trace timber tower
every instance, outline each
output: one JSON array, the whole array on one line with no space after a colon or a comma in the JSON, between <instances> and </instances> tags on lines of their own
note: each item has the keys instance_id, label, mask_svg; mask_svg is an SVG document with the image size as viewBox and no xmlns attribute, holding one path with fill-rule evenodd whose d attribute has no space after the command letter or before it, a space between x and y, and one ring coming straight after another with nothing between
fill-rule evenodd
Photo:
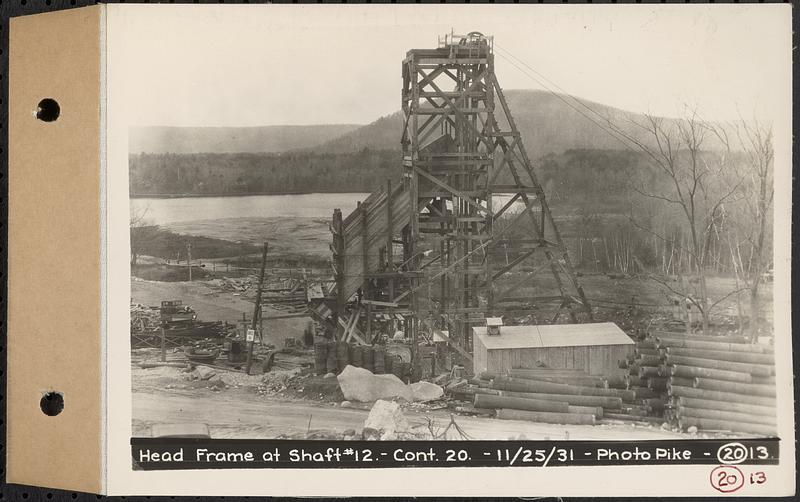
<instances>
[{"instance_id":1,"label":"timber tower","mask_svg":"<svg viewBox=\"0 0 800 502\"><path fill-rule=\"evenodd\" d=\"M337 209L332 225L334 261L337 286L336 307L341 337L350 337L348 330L358 331L365 343L371 343L371 328L374 315L401 316L412 341L412 361L416 362L419 336L442 335L463 358L471 352L471 326L484 323L487 316L523 317L530 314L537 323L556 323L563 313L573 322L591 319L591 309L573 270L570 259L494 71L493 38L474 32L464 36L449 34L440 39L437 49L410 49L402 63L403 182L378 189L345 219Z\"/></svg>"}]
</instances>

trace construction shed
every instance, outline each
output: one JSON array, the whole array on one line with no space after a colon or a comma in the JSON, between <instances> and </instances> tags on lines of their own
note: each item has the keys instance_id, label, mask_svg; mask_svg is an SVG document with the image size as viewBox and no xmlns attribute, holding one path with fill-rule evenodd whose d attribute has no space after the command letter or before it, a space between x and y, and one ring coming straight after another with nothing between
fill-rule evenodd
<instances>
[{"instance_id":1,"label":"construction shed","mask_svg":"<svg viewBox=\"0 0 800 502\"><path fill-rule=\"evenodd\" d=\"M626 370L619 369L619 363L633 353L635 342L613 322L576 324L550 325L503 326L499 330L500 335L488 335L486 327L473 327L474 337L473 371L475 375L485 371L501 372L514 368L532 369L536 368L573 369L582 370L588 374L607 377L624 376Z\"/></svg>"}]
</instances>

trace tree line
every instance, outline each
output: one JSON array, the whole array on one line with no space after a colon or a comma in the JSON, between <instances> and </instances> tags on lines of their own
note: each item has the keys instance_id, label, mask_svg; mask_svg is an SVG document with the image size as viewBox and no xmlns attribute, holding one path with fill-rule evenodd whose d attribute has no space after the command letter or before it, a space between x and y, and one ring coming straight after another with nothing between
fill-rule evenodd
<instances>
[{"instance_id":1,"label":"tree line","mask_svg":"<svg viewBox=\"0 0 800 502\"><path fill-rule=\"evenodd\" d=\"M274 193L330 192L368 192L384 184L386 179L396 179L400 177L402 167L396 152L387 150L364 150L354 153L331 154L303 152L278 154L264 153L132 154L129 158L130 195L220 195Z\"/></svg>"}]
</instances>

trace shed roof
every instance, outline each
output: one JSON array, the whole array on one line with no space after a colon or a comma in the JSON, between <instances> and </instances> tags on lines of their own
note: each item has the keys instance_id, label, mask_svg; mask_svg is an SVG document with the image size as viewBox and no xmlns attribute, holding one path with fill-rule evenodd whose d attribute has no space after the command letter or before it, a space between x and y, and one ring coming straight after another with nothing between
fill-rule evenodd
<instances>
[{"instance_id":1,"label":"shed roof","mask_svg":"<svg viewBox=\"0 0 800 502\"><path fill-rule=\"evenodd\" d=\"M633 345L634 341L615 324L611 322L598 323L551 325L503 326L499 336L486 335L486 327L473 327L474 333L488 350L497 349L536 348L609 345Z\"/></svg>"}]
</instances>

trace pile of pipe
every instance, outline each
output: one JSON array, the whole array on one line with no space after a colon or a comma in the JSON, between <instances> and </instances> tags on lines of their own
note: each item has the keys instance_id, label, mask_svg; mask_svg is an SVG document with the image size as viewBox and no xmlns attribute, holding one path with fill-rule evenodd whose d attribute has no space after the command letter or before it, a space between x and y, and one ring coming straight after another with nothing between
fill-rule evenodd
<instances>
[{"instance_id":1,"label":"pile of pipe","mask_svg":"<svg viewBox=\"0 0 800 502\"><path fill-rule=\"evenodd\" d=\"M775 403L776 399L774 354L772 346L749 343L745 337L736 335L716 336L666 332L654 332L637 339L633 357L623 363L629 370L627 389L647 388L659 395L647 400L648 412L663 411L664 418L686 430L693 428L706 431L724 431L772 436L776 434Z\"/></svg>"},{"instance_id":2,"label":"pile of pipe","mask_svg":"<svg viewBox=\"0 0 800 502\"><path fill-rule=\"evenodd\" d=\"M466 411L495 416L502 419L525 420L542 423L594 425L600 420L626 416L634 409L644 409L636 404L640 398L636 391L611 387L607 378L589 375L582 370L538 368L534 369L512 369L502 373L486 372L480 374L467 385L454 388L450 392L457 397L473 400L473 407Z\"/></svg>"}]
</instances>

